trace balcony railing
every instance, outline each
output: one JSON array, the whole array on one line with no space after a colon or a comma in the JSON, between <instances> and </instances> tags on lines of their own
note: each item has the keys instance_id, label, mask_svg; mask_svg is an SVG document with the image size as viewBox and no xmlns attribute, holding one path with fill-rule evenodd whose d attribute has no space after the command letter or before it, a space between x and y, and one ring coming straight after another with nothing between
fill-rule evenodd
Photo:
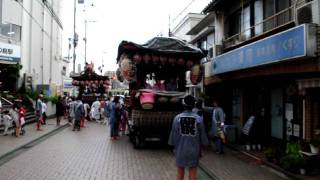
<instances>
[{"instance_id":1,"label":"balcony railing","mask_svg":"<svg viewBox=\"0 0 320 180\"><path fill-rule=\"evenodd\" d=\"M238 45L244 42L252 39L265 34L269 32L273 31L281 27L285 26L294 22L295 18L294 19L294 14L293 12L294 6L290 6L290 7L279 12L273 15L266 18L262 21L249 28L245 29L239 33L232 36L228 37L224 40L223 41L223 47L224 49L233 47Z\"/></svg>"}]
</instances>

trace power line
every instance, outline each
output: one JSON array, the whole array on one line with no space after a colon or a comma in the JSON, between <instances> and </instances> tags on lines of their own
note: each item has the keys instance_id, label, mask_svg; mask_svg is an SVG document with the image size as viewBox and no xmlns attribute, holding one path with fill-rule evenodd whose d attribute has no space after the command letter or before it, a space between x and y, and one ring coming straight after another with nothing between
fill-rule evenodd
<instances>
[{"instance_id":1,"label":"power line","mask_svg":"<svg viewBox=\"0 0 320 180\"><path fill-rule=\"evenodd\" d=\"M191 2L181 11L179 13L171 22L172 23L174 23L182 14L183 13L195 2L195 0L191 0Z\"/></svg>"}]
</instances>

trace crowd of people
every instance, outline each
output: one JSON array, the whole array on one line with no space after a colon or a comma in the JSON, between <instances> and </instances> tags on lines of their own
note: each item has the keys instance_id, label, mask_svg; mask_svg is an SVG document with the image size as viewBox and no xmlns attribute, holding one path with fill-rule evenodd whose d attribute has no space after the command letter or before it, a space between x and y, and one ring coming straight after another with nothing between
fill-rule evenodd
<instances>
[{"instance_id":1,"label":"crowd of people","mask_svg":"<svg viewBox=\"0 0 320 180\"><path fill-rule=\"evenodd\" d=\"M98 99L91 104L91 106L87 103L83 103L80 99L76 99L72 97L66 97L61 100L57 105L57 124L61 123L60 122L60 118L63 114L67 120L68 119L69 123L73 125L73 131L80 131L81 127L85 127L85 121L91 121L99 123L104 125L108 125L110 128L110 135L111 139L115 140L119 138L120 134L125 134L127 130L128 112L125 110L123 100L118 96L114 96L112 97L108 97L104 99Z\"/></svg>"}]
</instances>

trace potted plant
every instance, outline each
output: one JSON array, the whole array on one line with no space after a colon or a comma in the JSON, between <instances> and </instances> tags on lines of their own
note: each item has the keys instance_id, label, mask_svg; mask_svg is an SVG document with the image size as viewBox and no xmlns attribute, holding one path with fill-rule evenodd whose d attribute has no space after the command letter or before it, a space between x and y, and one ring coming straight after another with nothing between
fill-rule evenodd
<instances>
[{"instance_id":1,"label":"potted plant","mask_svg":"<svg viewBox=\"0 0 320 180\"><path fill-rule=\"evenodd\" d=\"M301 170L302 172L300 173L305 173L305 170L303 170L305 166L305 162L302 156L299 151L300 151L300 147L298 142L291 142L287 143L285 155L280 159L280 163L281 167L288 171L292 172L297 173Z\"/></svg>"},{"instance_id":2,"label":"potted plant","mask_svg":"<svg viewBox=\"0 0 320 180\"><path fill-rule=\"evenodd\" d=\"M272 162L274 161L275 157L275 152L274 148L270 147L268 147L264 150L264 154L267 160L267 161Z\"/></svg>"}]
</instances>

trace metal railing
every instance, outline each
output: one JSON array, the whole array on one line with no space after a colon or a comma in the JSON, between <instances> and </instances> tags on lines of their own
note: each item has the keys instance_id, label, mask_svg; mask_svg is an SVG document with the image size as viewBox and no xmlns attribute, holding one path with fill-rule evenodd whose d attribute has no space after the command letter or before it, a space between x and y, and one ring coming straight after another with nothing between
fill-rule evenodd
<instances>
[{"instance_id":1,"label":"metal railing","mask_svg":"<svg viewBox=\"0 0 320 180\"><path fill-rule=\"evenodd\" d=\"M234 46L258 36L265 34L276 29L291 23L295 21L294 14L293 10L295 9L293 5L273 15L266 18L259 23L258 23L254 25L249 28L243 30L239 33L232 36L228 37L224 40L223 39L223 44L224 48L228 48Z\"/></svg>"}]
</instances>

